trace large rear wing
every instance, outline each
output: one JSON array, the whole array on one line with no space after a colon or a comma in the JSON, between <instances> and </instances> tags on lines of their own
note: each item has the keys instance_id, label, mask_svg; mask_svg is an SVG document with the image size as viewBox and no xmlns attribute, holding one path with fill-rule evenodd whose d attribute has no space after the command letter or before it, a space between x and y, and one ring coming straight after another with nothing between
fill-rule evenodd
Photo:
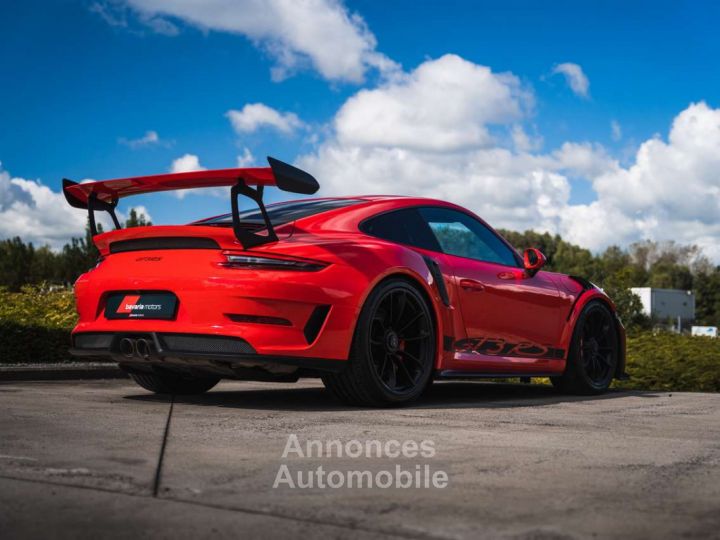
<instances>
[{"instance_id":1,"label":"large rear wing","mask_svg":"<svg viewBox=\"0 0 720 540\"><path fill-rule=\"evenodd\" d=\"M63 192L68 203L74 207L88 210L91 234L98 234L94 210L105 211L109 213L116 228L121 228L115 212L119 199L133 195L163 191L226 186L231 186L231 199L233 230L238 240L245 249L278 240L263 203L263 193L265 186L275 186L284 191L301 194L314 194L319 188L319 184L313 176L295 167L268 156L269 167L257 168L241 168L175 173L83 183L82 184L63 178ZM239 220L238 195L245 195L257 204L265 222L267 234L258 234L243 227Z\"/></svg>"}]
</instances>

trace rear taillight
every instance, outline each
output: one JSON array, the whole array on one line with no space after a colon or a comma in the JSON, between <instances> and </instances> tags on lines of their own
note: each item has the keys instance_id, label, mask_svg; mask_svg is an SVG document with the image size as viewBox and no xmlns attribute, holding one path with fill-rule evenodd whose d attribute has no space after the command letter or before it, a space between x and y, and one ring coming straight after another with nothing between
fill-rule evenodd
<instances>
[{"instance_id":1,"label":"rear taillight","mask_svg":"<svg viewBox=\"0 0 720 540\"><path fill-rule=\"evenodd\" d=\"M305 271L309 272L318 271L328 266L328 264L322 262L304 259L271 257L261 256L234 254L225 253L226 262L222 265L230 268L249 269L283 270L296 271Z\"/></svg>"}]
</instances>

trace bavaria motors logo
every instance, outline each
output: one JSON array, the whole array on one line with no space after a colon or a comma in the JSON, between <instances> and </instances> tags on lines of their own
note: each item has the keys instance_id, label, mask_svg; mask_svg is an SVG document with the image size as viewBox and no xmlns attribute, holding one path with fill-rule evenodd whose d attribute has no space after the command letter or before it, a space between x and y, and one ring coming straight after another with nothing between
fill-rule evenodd
<instances>
[{"instance_id":1,"label":"bavaria motors logo","mask_svg":"<svg viewBox=\"0 0 720 540\"><path fill-rule=\"evenodd\" d=\"M113 293L108 297L105 309L105 318L112 319L142 318L163 319L172 319L175 315L177 304L177 299L174 294L167 292L141 292L137 293Z\"/></svg>"},{"instance_id":2,"label":"bavaria motors logo","mask_svg":"<svg viewBox=\"0 0 720 540\"><path fill-rule=\"evenodd\" d=\"M141 296L137 295L127 295L121 301L116 313L121 314L129 314L132 316L133 312L144 311L158 311L163 308L160 304L148 304L140 303Z\"/></svg>"}]
</instances>

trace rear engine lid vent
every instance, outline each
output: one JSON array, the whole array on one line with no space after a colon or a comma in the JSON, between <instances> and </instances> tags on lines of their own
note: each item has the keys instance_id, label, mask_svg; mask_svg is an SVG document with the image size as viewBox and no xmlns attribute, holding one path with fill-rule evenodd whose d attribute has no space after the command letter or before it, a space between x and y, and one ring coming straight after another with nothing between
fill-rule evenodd
<instances>
[{"instance_id":1,"label":"rear engine lid vent","mask_svg":"<svg viewBox=\"0 0 720 540\"><path fill-rule=\"evenodd\" d=\"M142 238L116 241L111 243L109 248L111 254L124 252L148 250L198 249L220 249L219 244L214 240L210 238L198 237L154 237L150 238Z\"/></svg>"}]
</instances>

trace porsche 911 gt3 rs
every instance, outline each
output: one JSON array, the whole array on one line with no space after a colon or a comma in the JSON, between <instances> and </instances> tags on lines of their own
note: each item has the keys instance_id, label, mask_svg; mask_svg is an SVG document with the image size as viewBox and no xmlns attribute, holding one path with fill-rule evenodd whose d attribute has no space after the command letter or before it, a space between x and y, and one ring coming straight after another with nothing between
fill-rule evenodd
<instances>
[{"instance_id":1,"label":"porsche 911 gt3 rs","mask_svg":"<svg viewBox=\"0 0 720 540\"><path fill-rule=\"evenodd\" d=\"M345 403L375 406L402 404L417 398L434 379L529 377L548 377L561 391L588 394L606 391L614 378L624 377L625 333L611 300L598 288L583 278L542 271L546 259L538 249L526 249L522 255L477 215L455 204L423 197L367 196L307 199L264 205L263 192L266 186L310 196L320 187L312 175L269 157L269 167L190 172L85 183L62 181L67 203L87 211L100 257L97 266L79 277L75 285L79 321L72 335L72 354L85 357L110 356L141 386L153 392L181 394L205 392L223 378L270 381L295 381L301 377L321 377L328 390ZM152 226L121 229L114 210L122 197L150 192L220 186L230 187L231 213L179 226ZM97 234L95 211L108 211L118 229ZM251 199L257 208L240 211L239 197Z\"/></svg>"}]
</instances>

